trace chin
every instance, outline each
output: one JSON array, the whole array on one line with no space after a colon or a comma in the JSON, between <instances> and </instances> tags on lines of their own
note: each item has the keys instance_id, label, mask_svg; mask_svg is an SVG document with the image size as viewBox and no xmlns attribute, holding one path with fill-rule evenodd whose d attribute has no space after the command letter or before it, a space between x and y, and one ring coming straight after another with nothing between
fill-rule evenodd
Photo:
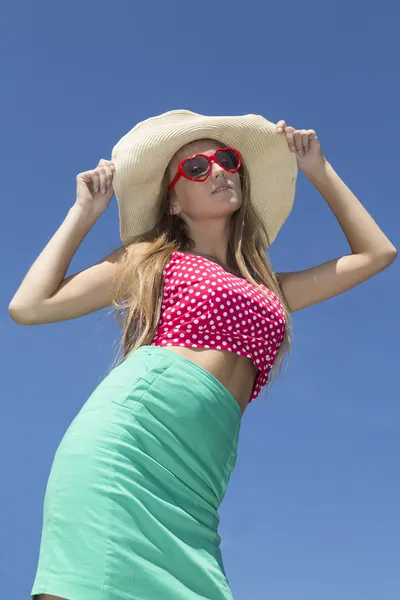
<instances>
[{"instance_id":1,"label":"chin","mask_svg":"<svg viewBox=\"0 0 400 600\"><path fill-rule=\"evenodd\" d=\"M215 216L227 217L233 214L239 210L241 206L241 202L229 202L231 203L227 203L224 207L220 207L220 209Z\"/></svg>"},{"instance_id":2,"label":"chin","mask_svg":"<svg viewBox=\"0 0 400 600\"><path fill-rule=\"evenodd\" d=\"M221 204L232 203L232 202L241 204L242 200L240 195L233 189L228 191L214 194L211 195L211 200L212 198L213 203L218 202Z\"/></svg>"},{"instance_id":3,"label":"chin","mask_svg":"<svg viewBox=\"0 0 400 600\"><path fill-rule=\"evenodd\" d=\"M240 208L242 204L242 198L237 195L235 191L233 191L232 195L229 194L225 200L224 206L230 207L232 210L236 210Z\"/></svg>"}]
</instances>

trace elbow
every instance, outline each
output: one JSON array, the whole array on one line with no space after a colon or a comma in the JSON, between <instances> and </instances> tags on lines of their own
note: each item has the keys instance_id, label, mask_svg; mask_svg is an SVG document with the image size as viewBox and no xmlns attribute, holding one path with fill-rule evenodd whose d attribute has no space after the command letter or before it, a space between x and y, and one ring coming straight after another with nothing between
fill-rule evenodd
<instances>
[{"instance_id":1,"label":"elbow","mask_svg":"<svg viewBox=\"0 0 400 600\"><path fill-rule=\"evenodd\" d=\"M9 304L8 311L10 316L14 322L18 324L27 326L28 325L33 325L37 324L36 315L35 311L31 308L26 307L17 305L14 301Z\"/></svg>"},{"instance_id":2,"label":"elbow","mask_svg":"<svg viewBox=\"0 0 400 600\"><path fill-rule=\"evenodd\" d=\"M388 252L388 253L384 255L384 259L386 263L386 266L388 266L394 262L398 255L398 253L397 249L393 247L393 249Z\"/></svg>"},{"instance_id":3,"label":"elbow","mask_svg":"<svg viewBox=\"0 0 400 600\"><path fill-rule=\"evenodd\" d=\"M385 252L380 253L372 256L371 259L372 263L375 264L378 271L382 271L388 267L394 262L398 255L398 251L393 246L393 248Z\"/></svg>"}]
</instances>

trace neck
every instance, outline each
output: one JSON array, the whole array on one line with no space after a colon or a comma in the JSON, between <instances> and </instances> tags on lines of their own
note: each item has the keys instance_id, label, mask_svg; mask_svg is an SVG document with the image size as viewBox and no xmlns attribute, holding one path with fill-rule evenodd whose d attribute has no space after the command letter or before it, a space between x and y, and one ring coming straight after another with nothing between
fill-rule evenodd
<instances>
[{"instance_id":1,"label":"neck","mask_svg":"<svg viewBox=\"0 0 400 600\"><path fill-rule=\"evenodd\" d=\"M215 255L202 252L199 252L195 250L191 250L189 253L195 255L201 256L210 260L223 267L224 270L233 274L237 276L242 277L242 276L239 270L234 268L229 265L228 266L228 261L223 261L225 262L220 261Z\"/></svg>"},{"instance_id":2,"label":"neck","mask_svg":"<svg viewBox=\"0 0 400 600\"><path fill-rule=\"evenodd\" d=\"M193 254L198 254L215 261L222 265L224 268L228 266L228 251L229 227L224 219L224 223L219 222L205 223L194 229L194 232L192 227L189 234L194 243Z\"/></svg>"}]
</instances>

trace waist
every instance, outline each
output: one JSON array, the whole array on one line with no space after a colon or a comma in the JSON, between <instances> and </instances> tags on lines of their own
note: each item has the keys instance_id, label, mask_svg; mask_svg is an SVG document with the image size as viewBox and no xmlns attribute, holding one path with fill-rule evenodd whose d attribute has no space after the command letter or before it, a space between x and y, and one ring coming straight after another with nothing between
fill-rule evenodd
<instances>
[{"instance_id":1,"label":"waist","mask_svg":"<svg viewBox=\"0 0 400 600\"><path fill-rule=\"evenodd\" d=\"M257 371L251 359L227 350L220 350L209 348L185 346L174 346L172 345L167 348L163 345L163 349L170 351L183 357L193 362L209 373L219 381L229 392L234 397L240 408L242 415L247 405L251 396Z\"/></svg>"},{"instance_id":2,"label":"waist","mask_svg":"<svg viewBox=\"0 0 400 600\"><path fill-rule=\"evenodd\" d=\"M130 439L135 441L141 452L149 454L154 462L160 465L199 496L196 502L204 501L205 505L215 510L221 501L236 461L237 449L241 420L241 411L236 401L224 387L205 370L193 362L164 348L149 346L143 346L134 352L108 376L108 384L114 390L126 380L131 389L128 396L122 395L124 407L130 408L125 425Z\"/></svg>"}]
</instances>

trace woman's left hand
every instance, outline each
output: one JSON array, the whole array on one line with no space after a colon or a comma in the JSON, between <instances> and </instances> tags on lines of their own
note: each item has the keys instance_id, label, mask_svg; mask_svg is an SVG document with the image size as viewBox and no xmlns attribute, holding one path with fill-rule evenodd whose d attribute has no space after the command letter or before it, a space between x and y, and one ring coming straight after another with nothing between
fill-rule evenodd
<instances>
[{"instance_id":1,"label":"woman's left hand","mask_svg":"<svg viewBox=\"0 0 400 600\"><path fill-rule=\"evenodd\" d=\"M321 148L316 132L313 130L297 130L290 126L288 126L284 120L280 120L276 125L276 129L277 133L285 135L290 150L296 153L298 168L305 173L310 173L324 166L326 161Z\"/></svg>"}]
</instances>

